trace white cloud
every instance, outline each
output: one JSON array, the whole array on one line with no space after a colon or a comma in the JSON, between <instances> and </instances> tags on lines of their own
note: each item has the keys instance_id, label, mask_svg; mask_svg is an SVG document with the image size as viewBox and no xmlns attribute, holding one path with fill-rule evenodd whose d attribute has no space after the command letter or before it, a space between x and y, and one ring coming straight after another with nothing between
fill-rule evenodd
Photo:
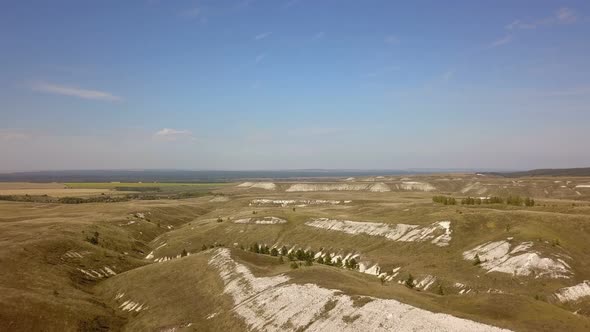
<instances>
[{"instance_id":1,"label":"white cloud","mask_svg":"<svg viewBox=\"0 0 590 332\"><path fill-rule=\"evenodd\" d=\"M557 9L556 16L558 21L562 23L573 23L577 21L577 15L574 10L571 9L566 7L563 7L558 10Z\"/></svg>"},{"instance_id":2,"label":"white cloud","mask_svg":"<svg viewBox=\"0 0 590 332\"><path fill-rule=\"evenodd\" d=\"M532 29L536 28L536 24L523 22L520 20L516 20L511 23L506 25L505 28L509 30L520 29Z\"/></svg>"},{"instance_id":3,"label":"white cloud","mask_svg":"<svg viewBox=\"0 0 590 332\"><path fill-rule=\"evenodd\" d=\"M512 36L510 35L508 35L504 37L496 40L488 44L487 48L493 48L501 46L510 43L512 40Z\"/></svg>"},{"instance_id":4,"label":"white cloud","mask_svg":"<svg viewBox=\"0 0 590 332\"><path fill-rule=\"evenodd\" d=\"M268 37L273 33L271 32L264 32L259 34L254 37L255 40L260 40L264 39Z\"/></svg>"},{"instance_id":5,"label":"white cloud","mask_svg":"<svg viewBox=\"0 0 590 332\"><path fill-rule=\"evenodd\" d=\"M515 20L511 23L506 25L505 28L509 30L524 29L534 29L541 26L548 26L556 24L570 24L574 23L578 21L578 16L576 12L572 9L566 7L562 7L555 12L553 16L548 17L540 19L528 21L528 22L521 20Z\"/></svg>"},{"instance_id":6,"label":"white cloud","mask_svg":"<svg viewBox=\"0 0 590 332\"><path fill-rule=\"evenodd\" d=\"M387 44L398 44L399 42L399 38L393 35L389 35L384 38L384 42Z\"/></svg>"},{"instance_id":7,"label":"white cloud","mask_svg":"<svg viewBox=\"0 0 590 332\"><path fill-rule=\"evenodd\" d=\"M60 95L78 97L78 98L94 100L111 101L119 101L123 99L108 92L93 90L83 89L76 87L66 86L50 83L40 82L32 85L32 89L36 91Z\"/></svg>"},{"instance_id":8,"label":"white cloud","mask_svg":"<svg viewBox=\"0 0 590 332\"><path fill-rule=\"evenodd\" d=\"M192 136L192 132L188 130L180 130L168 128L163 128L155 133L154 136L155 138L166 141L175 141L179 139L186 138L193 140L194 140L194 137Z\"/></svg>"}]
</instances>

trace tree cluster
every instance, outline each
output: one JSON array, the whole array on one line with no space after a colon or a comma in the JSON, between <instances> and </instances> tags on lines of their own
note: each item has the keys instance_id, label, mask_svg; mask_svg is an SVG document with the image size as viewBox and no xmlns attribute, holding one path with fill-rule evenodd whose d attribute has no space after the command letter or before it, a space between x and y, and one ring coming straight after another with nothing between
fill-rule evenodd
<instances>
[{"instance_id":1,"label":"tree cluster","mask_svg":"<svg viewBox=\"0 0 590 332\"><path fill-rule=\"evenodd\" d=\"M311 266L314 262L320 264L338 267L343 267L349 269L358 269L358 262L353 258L345 261L339 256L335 261L328 252L323 258L320 254L317 259L313 257L317 254L312 250L307 250L299 249L290 251L285 245L279 249L275 247L270 248L266 245L261 245L255 242L247 249L251 252L259 254L264 254L272 256L278 256L282 263L284 256L290 261L300 266L297 262L303 262L307 266Z\"/></svg>"},{"instance_id":2,"label":"tree cluster","mask_svg":"<svg viewBox=\"0 0 590 332\"><path fill-rule=\"evenodd\" d=\"M442 204L447 205L456 205L457 203L455 198L439 195L438 196L434 196L432 199L433 202Z\"/></svg>"}]
</instances>

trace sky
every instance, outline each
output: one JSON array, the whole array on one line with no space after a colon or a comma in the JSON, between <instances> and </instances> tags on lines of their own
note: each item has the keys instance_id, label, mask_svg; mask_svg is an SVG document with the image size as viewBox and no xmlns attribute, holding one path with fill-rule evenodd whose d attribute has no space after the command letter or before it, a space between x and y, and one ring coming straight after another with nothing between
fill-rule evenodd
<instances>
[{"instance_id":1,"label":"sky","mask_svg":"<svg viewBox=\"0 0 590 332\"><path fill-rule=\"evenodd\" d=\"M362 0L108 1L50 1L4 0L0 2L0 171L79 169L219 169L230 170L318 168L345 169L467 168L520 169L590 166L590 1L392 1Z\"/></svg>"}]
</instances>

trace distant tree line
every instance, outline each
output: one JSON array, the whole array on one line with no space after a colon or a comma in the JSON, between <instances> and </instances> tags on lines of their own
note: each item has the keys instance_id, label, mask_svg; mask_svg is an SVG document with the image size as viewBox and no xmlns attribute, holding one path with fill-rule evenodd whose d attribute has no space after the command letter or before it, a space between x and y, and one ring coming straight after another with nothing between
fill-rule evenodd
<instances>
[{"instance_id":1,"label":"distant tree line","mask_svg":"<svg viewBox=\"0 0 590 332\"><path fill-rule=\"evenodd\" d=\"M461 205L471 205L494 204L504 204L516 206L524 206L531 207L535 206L535 199L528 197L523 198L519 196L510 196L505 199L497 196L492 196L483 198L479 197L475 198L473 197L466 197L461 199ZM447 205L456 205L457 203L456 198L445 196L439 195L437 196L433 196L432 201L436 203Z\"/></svg>"},{"instance_id":2,"label":"distant tree line","mask_svg":"<svg viewBox=\"0 0 590 332\"><path fill-rule=\"evenodd\" d=\"M457 203L455 198L446 196L438 195L439 196L435 196L432 198L433 202L442 204L447 205L456 205Z\"/></svg>"}]
</instances>

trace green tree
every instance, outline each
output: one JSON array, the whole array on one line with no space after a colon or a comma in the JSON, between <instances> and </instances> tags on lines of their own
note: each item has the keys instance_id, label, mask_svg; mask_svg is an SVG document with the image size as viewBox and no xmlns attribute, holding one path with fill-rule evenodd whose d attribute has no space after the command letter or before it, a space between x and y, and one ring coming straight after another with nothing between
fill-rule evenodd
<instances>
[{"instance_id":1,"label":"green tree","mask_svg":"<svg viewBox=\"0 0 590 332\"><path fill-rule=\"evenodd\" d=\"M358 268L358 264L356 260L357 259L352 258L351 259L347 261L349 265L349 268L352 269L356 269Z\"/></svg>"},{"instance_id":2,"label":"green tree","mask_svg":"<svg viewBox=\"0 0 590 332\"><path fill-rule=\"evenodd\" d=\"M477 253L474 258L474 260L473 265L477 266L481 264L483 262L480 259L479 255Z\"/></svg>"},{"instance_id":3,"label":"green tree","mask_svg":"<svg viewBox=\"0 0 590 332\"><path fill-rule=\"evenodd\" d=\"M414 288L415 287L414 282L414 278L411 273L410 275L409 273L409 275L405 282L405 285L410 288Z\"/></svg>"},{"instance_id":4,"label":"green tree","mask_svg":"<svg viewBox=\"0 0 590 332\"><path fill-rule=\"evenodd\" d=\"M273 247L270 252L270 255L273 256L278 256L278 252L279 253L277 249L274 247Z\"/></svg>"},{"instance_id":5,"label":"green tree","mask_svg":"<svg viewBox=\"0 0 590 332\"><path fill-rule=\"evenodd\" d=\"M288 254L288 250L286 246L282 246L281 251L280 249L280 254L283 256L287 256Z\"/></svg>"}]
</instances>

